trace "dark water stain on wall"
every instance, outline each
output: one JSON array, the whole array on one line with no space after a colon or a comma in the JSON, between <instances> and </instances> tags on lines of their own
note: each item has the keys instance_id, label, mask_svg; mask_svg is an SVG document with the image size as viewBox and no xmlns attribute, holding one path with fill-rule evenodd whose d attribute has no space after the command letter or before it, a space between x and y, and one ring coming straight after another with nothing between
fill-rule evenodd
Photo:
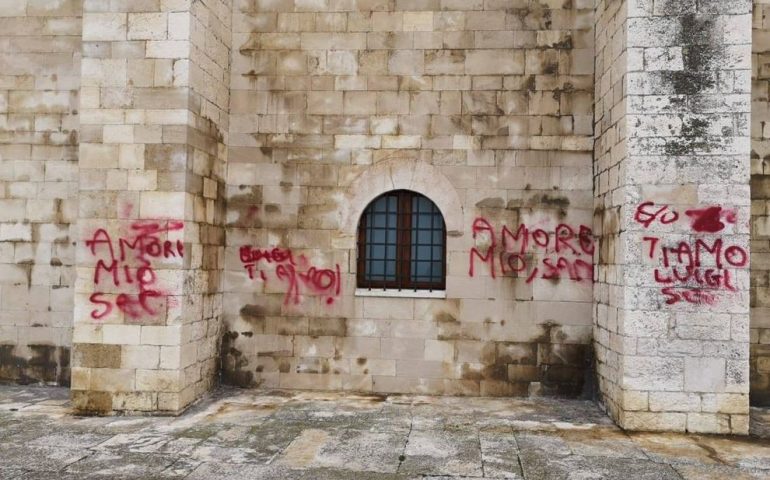
<instances>
[{"instance_id":1,"label":"dark water stain on wall","mask_svg":"<svg viewBox=\"0 0 770 480\"><path fill-rule=\"evenodd\" d=\"M33 384L53 384L63 386L70 386L70 348L68 347L40 344L27 345L30 352L29 356L21 356L17 345L0 345L0 381L7 381L24 385Z\"/></svg>"},{"instance_id":2,"label":"dark water stain on wall","mask_svg":"<svg viewBox=\"0 0 770 480\"><path fill-rule=\"evenodd\" d=\"M323 336L346 337L348 332L347 322L347 318L341 317L336 317L328 318L320 317L318 318L310 318L308 321L308 335L313 336Z\"/></svg>"},{"instance_id":3,"label":"dark water stain on wall","mask_svg":"<svg viewBox=\"0 0 770 480\"><path fill-rule=\"evenodd\" d=\"M433 316L437 329L437 339L449 342L479 342L478 357L471 361L457 361L458 349L456 343L454 361L460 369L459 379L476 385L472 390L485 396L526 396L530 395L592 398L594 390L591 344L570 343L569 337L556 322L542 324L540 333L526 341L516 342L491 340L485 341L479 338L489 338L489 333L473 329L474 325L461 322L454 312L438 310ZM222 341L222 379L224 383L242 387L253 387L261 384L261 374L291 373L314 374L342 374L333 364L342 358L335 345L334 353L322 358L297 358L294 363L291 351L261 351L249 358L235 346L235 341L241 335L237 332L226 332ZM314 333L323 333L339 338L346 338L345 319L326 319L325 328L312 327ZM350 361L364 375L369 373L367 357L361 356ZM482 328L492 329L501 322L490 321L482 323Z\"/></svg>"},{"instance_id":4,"label":"dark water stain on wall","mask_svg":"<svg viewBox=\"0 0 770 480\"><path fill-rule=\"evenodd\" d=\"M481 395L498 396L526 396L531 395L573 397L590 397L592 393L592 358L590 345L562 343L566 340L560 325L553 323L542 324L542 333L528 342L509 342L489 341L483 346L479 360L481 367L477 364L463 363L461 367L461 379L479 382Z\"/></svg>"},{"instance_id":5,"label":"dark water stain on wall","mask_svg":"<svg viewBox=\"0 0 770 480\"><path fill-rule=\"evenodd\" d=\"M236 386L245 387L254 386L254 374L246 368L248 364L248 360L241 351L235 348L234 341L239 336L238 332L226 331L222 337L220 358L222 364L220 370L223 383Z\"/></svg>"},{"instance_id":6,"label":"dark water stain on wall","mask_svg":"<svg viewBox=\"0 0 770 480\"><path fill-rule=\"evenodd\" d=\"M770 406L770 371L763 367L764 362L760 362L760 359L765 359L770 357L770 345L762 344L751 344L750 353L750 403L752 406L765 407Z\"/></svg>"},{"instance_id":7,"label":"dark water stain on wall","mask_svg":"<svg viewBox=\"0 0 770 480\"><path fill-rule=\"evenodd\" d=\"M770 344L752 343L750 347L750 402L751 406L765 407L770 406L770 370L766 359L770 358ZM752 266L750 276L751 293L750 298L750 307L759 311L768 307L767 293L770 288L770 275L766 269L762 269ZM770 175L762 174L751 175L751 193L752 203L756 202L764 208L765 203L770 199ZM757 335L761 338L766 334L767 329L760 327L757 321L752 317L752 329L757 331ZM752 248L752 255L763 255L764 253ZM761 240L767 240L765 235Z\"/></svg>"},{"instance_id":8,"label":"dark water stain on wall","mask_svg":"<svg viewBox=\"0 0 770 480\"><path fill-rule=\"evenodd\" d=\"M268 309L261 305L246 304L240 310L240 314L241 318L252 326L253 330L259 333L264 333L266 322L266 316L268 313Z\"/></svg>"},{"instance_id":9,"label":"dark water stain on wall","mask_svg":"<svg viewBox=\"0 0 770 480\"><path fill-rule=\"evenodd\" d=\"M537 207L539 206L547 208L557 208L565 210L570 206L570 202L569 198L562 196L552 196L546 193L540 195L536 195L529 199L527 203L527 207Z\"/></svg>"},{"instance_id":10,"label":"dark water stain on wall","mask_svg":"<svg viewBox=\"0 0 770 480\"><path fill-rule=\"evenodd\" d=\"M240 185L238 188L238 193L231 196L227 201L227 211L234 211L238 214L238 218L234 221L227 224L226 226L246 228L258 228L262 226L262 186L252 186Z\"/></svg>"}]
</instances>

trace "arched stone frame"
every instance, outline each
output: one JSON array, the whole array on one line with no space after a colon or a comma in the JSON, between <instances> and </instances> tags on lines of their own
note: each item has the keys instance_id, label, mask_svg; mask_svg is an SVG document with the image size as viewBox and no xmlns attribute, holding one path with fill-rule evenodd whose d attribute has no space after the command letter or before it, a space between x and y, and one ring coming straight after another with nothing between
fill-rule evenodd
<instances>
[{"instance_id":1,"label":"arched stone frame","mask_svg":"<svg viewBox=\"0 0 770 480\"><path fill-rule=\"evenodd\" d=\"M463 235L464 227L463 207L456 189L439 169L430 164L409 159L395 159L376 164L355 178L344 194L344 199L339 210L340 220L340 236L355 239L360 218L366 207L379 196L393 190L409 190L423 195L432 201L437 206L444 218L448 237L458 237Z\"/></svg>"}]
</instances>

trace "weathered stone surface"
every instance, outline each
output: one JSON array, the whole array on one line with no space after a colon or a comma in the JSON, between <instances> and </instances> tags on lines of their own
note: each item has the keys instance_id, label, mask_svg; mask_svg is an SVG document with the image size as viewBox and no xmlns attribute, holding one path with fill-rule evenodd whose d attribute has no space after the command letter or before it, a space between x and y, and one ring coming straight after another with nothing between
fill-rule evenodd
<instances>
[{"instance_id":1,"label":"weathered stone surface","mask_svg":"<svg viewBox=\"0 0 770 480\"><path fill-rule=\"evenodd\" d=\"M76 330L87 333L74 335L75 351L73 362L78 382L73 385L74 406L87 413L104 413L136 411L178 413L214 385L220 341L221 289L219 280L224 239L224 186L229 107L229 57L231 40L231 2L218 2L163 6L156 3L100 5L85 2L83 16L83 41L101 41L106 48L84 48L81 66L84 94L81 98L80 127L85 133L80 144L80 184L88 194L79 196L79 229L73 242L78 248L74 306ZM17 101L21 108L29 102Z\"/></svg>"},{"instance_id":2,"label":"weathered stone surface","mask_svg":"<svg viewBox=\"0 0 770 480\"><path fill-rule=\"evenodd\" d=\"M73 309L74 265L74 222L77 217L77 200L81 37L83 29L81 0L46 2L22 0L0 4L0 157L0 305L0 380L24 383L69 384Z\"/></svg>"},{"instance_id":3,"label":"weathered stone surface","mask_svg":"<svg viewBox=\"0 0 770 480\"><path fill-rule=\"evenodd\" d=\"M592 6L568 2L512 6L501 2L428 2L360 2L350 9L328 2L304 2L291 14L291 2L233 10L231 153L228 169L228 246L225 252L225 379L236 384L326 389L478 395L527 395L531 389L543 395L581 395L585 382L590 324L590 289L562 271L560 281L539 278L527 284L527 274L491 273L489 264L473 257L475 218L486 220L497 237L494 255L500 257L502 225L515 230L519 223L542 226L554 239L557 224L588 225L591 215L589 171L592 130L584 124L591 115ZM356 291L356 230L362 209L377 195L393 189L407 189L423 193L439 207L453 236L447 245L446 299L357 296ZM242 247L254 250L279 248L299 259L296 271L340 272L338 292L328 298L302 280L293 294L274 262L257 261L250 277L239 254ZM321 333L292 326L325 318L339 319L336 329ZM241 187L249 185L273 196L244 203ZM540 254L533 254L528 273L545 269ZM516 349L532 353L525 358Z\"/></svg>"},{"instance_id":4,"label":"weathered stone surface","mask_svg":"<svg viewBox=\"0 0 770 480\"><path fill-rule=\"evenodd\" d=\"M599 1L597 5L595 125L597 141L594 157L595 211L593 228L601 233L596 282L593 291L596 304L594 337L599 387L603 403L621 426L632 429L747 433L748 351L745 340L749 327L750 299L750 213L749 164L750 147L751 53L751 1L738 2L730 10L714 10L694 2L651 2L631 0L622 2ZM671 262L666 257L669 248L705 245L707 241L728 242L741 257L728 275L735 275L736 285L729 287L705 283L666 272L683 268L682 257ZM730 211L741 217L733 224L718 223L706 229L699 216L710 207L712 212ZM699 257L690 264L691 272L726 268L720 259ZM714 395L742 395L736 406L714 407ZM716 88L716 78L726 75L736 81L726 90ZM730 36L720 36L719 22L729 23ZM727 95L736 99L738 108L728 108L723 102ZM694 105L702 100L713 105L705 111ZM669 174L658 161L675 165ZM731 365L730 354L743 360ZM707 179L695 172L709 172Z\"/></svg>"},{"instance_id":5,"label":"weathered stone surface","mask_svg":"<svg viewBox=\"0 0 770 480\"><path fill-rule=\"evenodd\" d=\"M609 479L621 479L630 477L644 479L677 479L680 475L669 465L662 465L642 460L620 459L608 459L604 457L551 456L544 452L535 451L531 452L524 452L521 456L522 465L526 479L529 474L533 478L544 478L567 479L576 475L585 476L596 476Z\"/></svg>"},{"instance_id":6,"label":"weathered stone surface","mask_svg":"<svg viewBox=\"0 0 770 480\"><path fill-rule=\"evenodd\" d=\"M767 277L767 261L770 250L766 246L765 241L770 233L767 227L767 201L770 196L767 179L767 172L764 166L768 153L768 133L763 127L769 114L767 105L770 98L763 90L770 78L766 64L770 42L766 22L762 19L767 15L770 5L762 1L755 1L753 20L752 63L758 67L752 70L751 131L751 199L752 242L751 259L752 265L750 282L751 288L750 337L751 349L750 362L751 400L752 404L764 406L770 405L770 348L770 315L768 290L770 286Z\"/></svg>"},{"instance_id":7,"label":"weathered stone surface","mask_svg":"<svg viewBox=\"0 0 770 480\"><path fill-rule=\"evenodd\" d=\"M596 406L584 401L508 399L357 395L338 392L312 392L221 389L178 417L72 417L66 389L0 387L0 450L3 460L0 476L28 479L97 477L227 479L361 479L404 480L416 478L451 479L480 478L539 479L584 477L661 479L692 478L764 478L770 469L768 448L762 439L671 434L625 433L609 422Z\"/></svg>"},{"instance_id":8,"label":"weathered stone surface","mask_svg":"<svg viewBox=\"0 0 770 480\"><path fill-rule=\"evenodd\" d=\"M245 386L498 396L592 396L597 389L605 406L624 427L743 434L749 430L748 401L760 404L770 398L770 342L765 275L768 227L766 203L767 29L766 1L548 1L364 0L164 1L0 0L0 381L72 384L74 407L88 413L143 412L179 413L214 385L220 368L224 382ZM378 195L393 190L414 190L431 200L443 216L447 234L441 291L359 289L359 222L365 206ZM233 445L207 445L200 455L242 458ZM328 422L347 426L346 419L330 414Z\"/></svg>"}]
</instances>

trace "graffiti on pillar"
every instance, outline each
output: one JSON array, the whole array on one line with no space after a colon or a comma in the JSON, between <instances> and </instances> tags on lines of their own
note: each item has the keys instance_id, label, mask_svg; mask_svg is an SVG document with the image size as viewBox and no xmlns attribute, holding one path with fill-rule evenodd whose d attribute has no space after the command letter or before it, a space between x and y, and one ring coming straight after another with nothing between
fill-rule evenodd
<instances>
[{"instance_id":1,"label":"graffiti on pillar","mask_svg":"<svg viewBox=\"0 0 770 480\"><path fill-rule=\"evenodd\" d=\"M748 267L749 254L742 246L731 243L723 236L728 225L737 225L737 214L735 210L717 206L708 206L701 208L685 210L682 214L668 205L645 202L636 207L634 219L646 229L656 225L660 227L684 222L688 239L670 242L661 236L649 235L642 238L645 253L650 259L658 262L658 266L653 271L654 282L660 286L667 305L682 303L714 305L717 301L719 292L737 292L733 270Z\"/></svg>"},{"instance_id":2,"label":"graffiti on pillar","mask_svg":"<svg viewBox=\"0 0 770 480\"><path fill-rule=\"evenodd\" d=\"M259 279L266 284L271 275L284 284L284 305L299 304L303 295L310 294L325 297L326 304L331 305L338 299L341 293L341 285L342 279L340 265L336 264L334 268L322 268L310 264L305 255L301 254L295 258L292 250L277 247L264 249L250 246L242 246L239 251L241 261L251 280Z\"/></svg>"},{"instance_id":3,"label":"graffiti on pillar","mask_svg":"<svg viewBox=\"0 0 770 480\"><path fill-rule=\"evenodd\" d=\"M184 254L184 243L180 240L173 241L162 238L168 232L183 229L183 223L179 221L151 221L143 220L132 223L129 227L129 233L114 239L106 229L99 227L85 243L88 251L96 261L93 279L94 290L89 299L94 308L91 312L91 318L98 320L104 318L116 308L130 319L159 315L167 300L167 295L160 289L154 263L162 259L182 258Z\"/></svg>"},{"instance_id":4,"label":"graffiti on pillar","mask_svg":"<svg viewBox=\"0 0 770 480\"><path fill-rule=\"evenodd\" d=\"M469 251L470 258L469 277L475 277L477 268L477 262L484 265L492 278L503 276L525 277L528 284L538 278L553 280L564 278L574 281L584 281L591 282L593 278L593 265L592 258L595 248L592 229L584 225L571 225L562 223L551 229L538 226L529 226L521 223L513 230L504 225L496 229L486 218L479 217L475 219L472 225L472 238L479 243Z\"/></svg>"}]
</instances>

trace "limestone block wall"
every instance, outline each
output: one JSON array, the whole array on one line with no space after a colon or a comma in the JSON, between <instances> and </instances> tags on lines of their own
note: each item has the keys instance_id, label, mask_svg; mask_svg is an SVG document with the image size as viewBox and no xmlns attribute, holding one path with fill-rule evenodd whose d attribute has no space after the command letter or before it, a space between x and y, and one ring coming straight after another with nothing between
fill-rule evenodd
<instances>
[{"instance_id":1,"label":"limestone block wall","mask_svg":"<svg viewBox=\"0 0 770 480\"><path fill-rule=\"evenodd\" d=\"M770 405L770 230L768 230L770 189L770 131L766 130L770 116L770 2L762 0L754 0L753 23L752 117L751 130L752 141L751 174L752 221L751 240L751 403L757 405Z\"/></svg>"},{"instance_id":2,"label":"limestone block wall","mask_svg":"<svg viewBox=\"0 0 770 480\"><path fill-rule=\"evenodd\" d=\"M193 196L193 219L198 237L192 247L191 254L197 267L189 273L189 287L185 294L185 302L190 303L188 311L191 333L182 347L184 363L192 362L185 369L185 383L193 385L193 397L197 398L212 387L218 377L220 362L222 299L225 233L224 229L225 211L225 183L229 121L229 99L232 4L230 0L206 0L192 4L190 14L190 111L192 115L192 124L188 131L188 160L187 189Z\"/></svg>"},{"instance_id":3,"label":"limestone block wall","mask_svg":"<svg viewBox=\"0 0 770 480\"><path fill-rule=\"evenodd\" d=\"M621 402L620 379L617 318L623 302L622 289L622 245L619 238L622 202L622 168L627 158L625 87L628 60L626 47L628 7L627 1L598 1L596 13L596 71L594 116L596 141L594 151L594 181L595 209L593 225L595 234L598 238L599 247L593 256L596 266L596 280L594 284L594 315L595 323L593 332L597 382L602 402L611 411L616 411Z\"/></svg>"},{"instance_id":4,"label":"limestone block wall","mask_svg":"<svg viewBox=\"0 0 770 480\"><path fill-rule=\"evenodd\" d=\"M74 270L73 223L77 216L78 93L80 84L81 0L13 0L0 3L0 381L68 385L72 326Z\"/></svg>"},{"instance_id":5,"label":"limestone block wall","mask_svg":"<svg viewBox=\"0 0 770 480\"><path fill-rule=\"evenodd\" d=\"M223 243L221 187L225 156L221 128L226 128L229 27L229 4L213 1L193 2L88 2L83 15L83 54L80 110L81 124L77 276L72 377L73 405L81 411L100 413L135 411L179 412L210 387L215 378L219 326L221 249Z\"/></svg>"},{"instance_id":6,"label":"limestone block wall","mask_svg":"<svg viewBox=\"0 0 770 480\"><path fill-rule=\"evenodd\" d=\"M617 205L616 213L601 215L602 238L615 239L608 261L598 260L607 274L607 301L597 304L597 341L607 364L600 384L605 405L623 428L744 433L748 432L749 355L749 238L750 206L749 183L750 117L751 2L694 2L629 0L619 14L625 13L626 53L614 67L625 74L622 103L615 108L624 121L624 148L618 152L617 180L610 175L611 205ZM607 129L602 150L612 143L612 129ZM604 6L609 14L612 1Z\"/></svg>"},{"instance_id":7,"label":"limestone block wall","mask_svg":"<svg viewBox=\"0 0 770 480\"><path fill-rule=\"evenodd\" d=\"M225 267L223 381L240 385L482 395L581 394L590 378L592 216L593 1L371 0L239 0L234 2ZM376 195L403 187L429 196L441 209L449 231L446 299L402 294L388 299L355 292L356 228L362 210ZM508 262L518 245L502 232L522 227L528 232L529 246L515 274ZM279 259L291 254L303 276L288 277ZM335 281L318 286L307 280L309 271L324 271ZM561 224L560 234L575 246L557 253L555 233ZM536 231L542 247L532 240Z\"/></svg>"}]
</instances>

